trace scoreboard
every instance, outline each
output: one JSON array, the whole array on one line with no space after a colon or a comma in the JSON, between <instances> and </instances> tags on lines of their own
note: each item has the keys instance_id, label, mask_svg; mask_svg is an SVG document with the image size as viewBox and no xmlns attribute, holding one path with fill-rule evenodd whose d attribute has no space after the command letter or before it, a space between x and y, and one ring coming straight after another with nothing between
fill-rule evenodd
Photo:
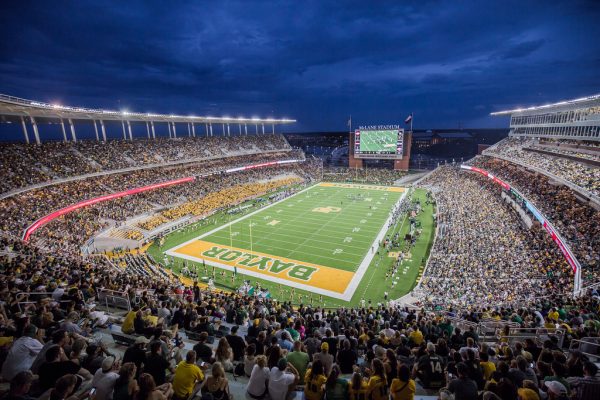
<instances>
[{"instance_id":1,"label":"scoreboard","mask_svg":"<svg viewBox=\"0 0 600 400\"><path fill-rule=\"evenodd\" d=\"M383 126L374 126L360 127L354 131L354 157L359 158L384 159L402 159L404 139L404 130L395 125L385 125Z\"/></svg>"}]
</instances>

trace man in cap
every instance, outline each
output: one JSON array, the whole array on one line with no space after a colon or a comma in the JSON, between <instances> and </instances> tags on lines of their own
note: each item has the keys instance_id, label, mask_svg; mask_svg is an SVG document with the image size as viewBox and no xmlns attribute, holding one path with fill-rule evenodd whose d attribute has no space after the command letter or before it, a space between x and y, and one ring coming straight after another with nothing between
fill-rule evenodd
<instances>
[{"instance_id":1,"label":"man in cap","mask_svg":"<svg viewBox=\"0 0 600 400\"><path fill-rule=\"evenodd\" d=\"M562 399L566 399L568 394L567 389L561 382L557 381L549 381L544 383L547 389L548 399L549 400Z\"/></svg>"},{"instance_id":2,"label":"man in cap","mask_svg":"<svg viewBox=\"0 0 600 400\"><path fill-rule=\"evenodd\" d=\"M134 344L127 348L124 354L123 359L123 363L132 362L136 365L139 374L143 364L146 363L146 352L145 347L149 340L143 336L138 336L136 339Z\"/></svg>"},{"instance_id":3,"label":"man in cap","mask_svg":"<svg viewBox=\"0 0 600 400\"><path fill-rule=\"evenodd\" d=\"M272 368L269 374L269 395L272 400L285 400L298 382L299 382L299 374L292 364L289 364L285 358L281 358L278 362L276 366Z\"/></svg>"},{"instance_id":4,"label":"man in cap","mask_svg":"<svg viewBox=\"0 0 600 400\"><path fill-rule=\"evenodd\" d=\"M325 375L329 375L334 360L332 355L329 352L329 344L325 341L321 343L321 352L317 353L313 355L313 362L319 360L323 363Z\"/></svg>"},{"instance_id":5,"label":"man in cap","mask_svg":"<svg viewBox=\"0 0 600 400\"><path fill-rule=\"evenodd\" d=\"M115 383L119 377L118 371L120 367L120 364L113 355L104 359L102 363L101 368L97 370L92 381L92 387L96 388L95 400L112 400Z\"/></svg>"}]
</instances>

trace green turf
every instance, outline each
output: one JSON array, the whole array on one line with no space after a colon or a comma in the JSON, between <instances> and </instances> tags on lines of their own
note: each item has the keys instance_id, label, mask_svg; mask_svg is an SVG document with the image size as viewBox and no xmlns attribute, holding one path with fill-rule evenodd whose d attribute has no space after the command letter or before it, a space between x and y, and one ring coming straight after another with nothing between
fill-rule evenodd
<instances>
[{"instance_id":1,"label":"green turf","mask_svg":"<svg viewBox=\"0 0 600 400\"><path fill-rule=\"evenodd\" d=\"M231 238L234 247L250 248L250 223L252 223L252 250L351 271L356 270L362 259L370 249L372 241L388 215L389 210L401 193L368 190L333 188L314 187L305 192L275 205L233 225L231 232L240 232ZM425 191L416 190L411 197L421 202L425 210L418 216L423 231L411 253L411 259L403 262L395 279L390 278L386 280L385 275L393 261L383 250L374 258L350 302L326 297L319 303L318 296L296 289L296 297L291 300L295 303L317 303L330 307L345 305L360 305L362 297L375 303L383 300L384 292L389 292L389 298L397 298L409 292L415 284L433 237L433 206L425 206ZM228 214L222 213L213 217L208 221L170 234L161 248L154 244L148 251L159 262L163 260L162 252L211 230L220 225L228 222L231 218ZM251 279L261 282L261 286L270 288L274 298L290 301L290 292L287 288L262 279ZM202 239L230 246L229 228L224 228ZM230 273L223 280L217 275L217 285L226 288L234 288L242 284L243 274L232 281ZM397 225L390 228L388 234L399 232L403 238L409 227L408 218L401 218ZM315 207L341 207L340 212L323 213L311 212ZM361 193L365 198L373 198L371 202L348 199L347 195ZM177 272L184 263L176 258L173 269ZM282 221L273 226L267 224L274 219ZM343 241L347 237L353 237L351 242ZM378 209L369 209L369 203ZM358 227L361 231L351 232ZM343 251L335 253L337 248ZM247 213L257 209L251 208ZM237 214L234 219L241 217ZM394 280L398 281L393 287Z\"/></svg>"},{"instance_id":2,"label":"green turf","mask_svg":"<svg viewBox=\"0 0 600 400\"><path fill-rule=\"evenodd\" d=\"M392 207L403 193L350 188L314 186L306 191L276 204L232 225L231 229L225 228L201 239L213 243L245 249L349 271L355 271L371 247L375 237L381 229ZM320 209L333 210L327 213L315 211Z\"/></svg>"}]
</instances>

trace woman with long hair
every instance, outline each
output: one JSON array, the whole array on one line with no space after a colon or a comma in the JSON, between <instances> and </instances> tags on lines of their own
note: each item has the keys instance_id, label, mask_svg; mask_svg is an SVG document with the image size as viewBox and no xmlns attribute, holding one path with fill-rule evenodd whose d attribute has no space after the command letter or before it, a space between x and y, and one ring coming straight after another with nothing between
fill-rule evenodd
<instances>
[{"instance_id":1,"label":"woman with long hair","mask_svg":"<svg viewBox=\"0 0 600 400\"><path fill-rule=\"evenodd\" d=\"M225 370L225 371L229 372L233 371L233 353L231 348L226 338L222 337L219 341L218 346L215 353L215 357L216 361L220 362Z\"/></svg>"},{"instance_id":2,"label":"woman with long hair","mask_svg":"<svg viewBox=\"0 0 600 400\"><path fill-rule=\"evenodd\" d=\"M393 379L397 377L398 364L396 356L392 349L387 349L384 361L384 367L388 386L390 386Z\"/></svg>"},{"instance_id":3,"label":"woman with long hair","mask_svg":"<svg viewBox=\"0 0 600 400\"><path fill-rule=\"evenodd\" d=\"M267 359L265 355L260 355L255 358L255 364L252 370L246 389L248 396L252 399L260 400L265 399L268 393L268 388L267 384L269 377L269 369L267 366Z\"/></svg>"},{"instance_id":4,"label":"woman with long hair","mask_svg":"<svg viewBox=\"0 0 600 400\"><path fill-rule=\"evenodd\" d=\"M368 382L367 391L367 398L374 400L387 400L388 396L388 391L387 380L385 374L385 370L383 362L379 359L375 358L372 362L372 371Z\"/></svg>"},{"instance_id":5,"label":"woman with long hair","mask_svg":"<svg viewBox=\"0 0 600 400\"><path fill-rule=\"evenodd\" d=\"M156 385L154 379L151 374L145 373L141 373L139 380L139 390L135 399L136 400L168 400L172 397L173 393L172 387L170 383L166 383L158 387Z\"/></svg>"},{"instance_id":6,"label":"woman with long hair","mask_svg":"<svg viewBox=\"0 0 600 400\"><path fill-rule=\"evenodd\" d=\"M357 369L353 374L349 386L349 400L365 400L366 398L367 387L367 383L360 373Z\"/></svg>"},{"instance_id":7,"label":"woman with long hair","mask_svg":"<svg viewBox=\"0 0 600 400\"><path fill-rule=\"evenodd\" d=\"M207 377L202 386L201 389L202 394L209 393L211 394L214 400L228 400L230 397L228 381L225 376L225 372L223 367L221 363L217 361L212 366L211 375Z\"/></svg>"},{"instance_id":8,"label":"woman with long hair","mask_svg":"<svg viewBox=\"0 0 600 400\"><path fill-rule=\"evenodd\" d=\"M129 362L122 365L119 371L119 378L116 380L113 393L113 400L133 400L135 395L138 391L139 387L135 378L137 372L137 368L135 364L131 362Z\"/></svg>"},{"instance_id":9,"label":"woman with long hair","mask_svg":"<svg viewBox=\"0 0 600 400\"><path fill-rule=\"evenodd\" d=\"M324 370L324 364L319 360L317 360L312 363L311 369L310 367L306 372L305 377L305 389L304 393L307 400L321 400L323 396L324 390L324 385L327 380Z\"/></svg>"},{"instance_id":10,"label":"woman with long hair","mask_svg":"<svg viewBox=\"0 0 600 400\"><path fill-rule=\"evenodd\" d=\"M348 398L348 382L346 379L340 378L341 372L340 368L337 364L333 364L329 377L327 379L325 387L325 398L328 400L344 400Z\"/></svg>"},{"instance_id":11,"label":"woman with long hair","mask_svg":"<svg viewBox=\"0 0 600 400\"><path fill-rule=\"evenodd\" d=\"M410 376L410 371L407 365L402 364L398 366L397 377L392 380L390 391L393 400L413 400L415 394L416 388L416 384L414 380Z\"/></svg>"}]
</instances>

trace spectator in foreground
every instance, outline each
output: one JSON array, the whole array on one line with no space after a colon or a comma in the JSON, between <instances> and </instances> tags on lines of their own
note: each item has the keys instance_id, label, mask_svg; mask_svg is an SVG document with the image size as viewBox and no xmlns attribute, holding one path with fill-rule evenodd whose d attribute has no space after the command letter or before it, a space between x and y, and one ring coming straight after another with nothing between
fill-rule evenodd
<instances>
[{"instance_id":1,"label":"spectator in foreground","mask_svg":"<svg viewBox=\"0 0 600 400\"><path fill-rule=\"evenodd\" d=\"M104 358L101 367L94 375L92 382L92 387L96 388L95 400L113 400L113 392L115 384L119 377L118 371L120 366L118 361L112 356Z\"/></svg>"},{"instance_id":2,"label":"spectator in foreground","mask_svg":"<svg viewBox=\"0 0 600 400\"><path fill-rule=\"evenodd\" d=\"M201 390L203 394L207 393L211 394L214 400L229 400L230 397L228 381L225 376L225 372L221 363L217 362L212 365L211 375L207 377L202 386Z\"/></svg>"},{"instance_id":3,"label":"spectator in foreground","mask_svg":"<svg viewBox=\"0 0 600 400\"><path fill-rule=\"evenodd\" d=\"M14 341L6 358L2 367L2 378L7 381L11 381L15 375L22 371L25 371L30 369L39 352L42 350L43 346L39 339L43 336L43 332L38 330L36 326L32 325L28 325L24 330L24 335Z\"/></svg>"},{"instance_id":4,"label":"spectator in foreground","mask_svg":"<svg viewBox=\"0 0 600 400\"><path fill-rule=\"evenodd\" d=\"M307 370L305 376L304 380L305 384L305 388L304 393L307 400L318 400L323 397L324 389L324 385L327 380L327 376L325 375L324 368L323 364L321 360L315 360L312 364L311 368Z\"/></svg>"},{"instance_id":5,"label":"spectator in foreground","mask_svg":"<svg viewBox=\"0 0 600 400\"><path fill-rule=\"evenodd\" d=\"M397 378L393 378L390 389L390 394L393 400L413 400L416 390L416 383L410 376L410 371L407 365L401 364L398 368L397 374Z\"/></svg>"},{"instance_id":6,"label":"spectator in foreground","mask_svg":"<svg viewBox=\"0 0 600 400\"><path fill-rule=\"evenodd\" d=\"M464 363L460 362L456 366L458 376L459 377L451 380L450 381L447 388L452 393L453 393L456 399L467 400L478 400L478 392L477 383L468 377L468 368Z\"/></svg>"},{"instance_id":7,"label":"spectator in foreground","mask_svg":"<svg viewBox=\"0 0 600 400\"><path fill-rule=\"evenodd\" d=\"M300 384L304 384L304 377L310 360L308 354L302 351L302 342L296 341L293 346L293 351L287 355L287 361L295 367L299 374L300 380Z\"/></svg>"},{"instance_id":8,"label":"spectator in foreground","mask_svg":"<svg viewBox=\"0 0 600 400\"><path fill-rule=\"evenodd\" d=\"M196 353L192 350L186 354L186 360L180 362L176 367L173 382L173 390L177 399L188 399L191 395L197 391L196 386L204 380L204 374L200 368L196 364Z\"/></svg>"},{"instance_id":9,"label":"spectator in foreground","mask_svg":"<svg viewBox=\"0 0 600 400\"><path fill-rule=\"evenodd\" d=\"M139 387L135 378L137 372L137 368L134 363L129 362L122 365L119 371L119 377L115 383L113 393L113 400L133 400L138 391L139 391Z\"/></svg>"},{"instance_id":10,"label":"spectator in foreground","mask_svg":"<svg viewBox=\"0 0 600 400\"><path fill-rule=\"evenodd\" d=\"M339 366L336 364L334 364L325 385L325 395L327 400L346 400L348 397L348 382L346 379L340 378L341 372Z\"/></svg>"},{"instance_id":11,"label":"spectator in foreground","mask_svg":"<svg viewBox=\"0 0 600 400\"><path fill-rule=\"evenodd\" d=\"M268 394L267 382L268 382L270 372L267 366L267 360L265 355L258 355L255 360L255 364L253 368L246 388L246 392L251 399L261 400L265 398Z\"/></svg>"},{"instance_id":12,"label":"spectator in foreground","mask_svg":"<svg viewBox=\"0 0 600 400\"><path fill-rule=\"evenodd\" d=\"M286 358L281 358L278 362L277 366L272 368L269 375L268 391L271 399L274 400L283 400L287 399L289 395L299 381L299 376L297 370L290 364L288 364Z\"/></svg>"},{"instance_id":13,"label":"spectator in foreground","mask_svg":"<svg viewBox=\"0 0 600 400\"><path fill-rule=\"evenodd\" d=\"M157 387L151 375L146 373L140 374L139 383L139 390L136 397L136 400L169 400L173 395L173 391L170 383L165 384L161 386Z\"/></svg>"},{"instance_id":14,"label":"spectator in foreground","mask_svg":"<svg viewBox=\"0 0 600 400\"><path fill-rule=\"evenodd\" d=\"M33 400L34 398L28 395L34 378L33 374L29 371L21 371L14 377L10 383L10 387L9 391L6 395L1 398L4 400Z\"/></svg>"}]
</instances>

